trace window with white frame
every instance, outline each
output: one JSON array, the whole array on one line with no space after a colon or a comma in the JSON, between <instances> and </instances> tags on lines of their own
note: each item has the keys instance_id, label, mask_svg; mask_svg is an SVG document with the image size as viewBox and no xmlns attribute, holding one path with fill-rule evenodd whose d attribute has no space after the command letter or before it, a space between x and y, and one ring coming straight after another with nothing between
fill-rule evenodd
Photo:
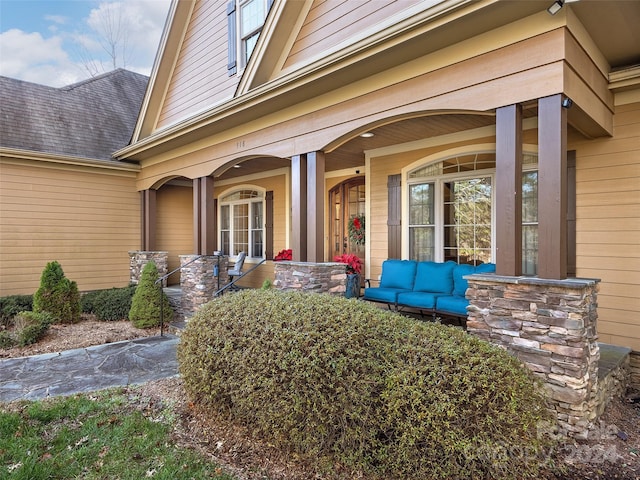
<instances>
[{"instance_id":1,"label":"window with white frame","mask_svg":"<svg viewBox=\"0 0 640 480\"><path fill-rule=\"evenodd\" d=\"M264 258L264 242L265 234L264 208L265 197L264 193L256 190L243 189L231 193L220 199L219 216L220 245L223 253L234 256L242 251L246 252L248 257L257 258Z\"/></svg>"},{"instance_id":2,"label":"window with white frame","mask_svg":"<svg viewBox=\"0 0 640 480\"><path fill-rule=\"evenodd\" d=\"M493 213L493 181L495 170L495 152L470 154L449 158L414 170L408 174L408 217L409 258L421 261L428 260L442 261L451 260L461 263L477 264L491 262L493 257L494 222ZM537 272L537 241L538 229L537 206L537 155L525 154L523 164L523 204L522 208L523 226L523 274L534 276Z\"/></svg>"},{"instance_id":3,"label":"window with white frame","mask_svg":"<svg viewBox=\"0 0 640 480\"><path fill-rule=\"evenodd\" d=\"M268 10L268 0L238 0L239 13L238 18L239 47L240 69L246 66L256 44L264 23Z\"/></svg>"},{"instance_id":4,"label":"window with white frame","mask_svg":"<svg viewBox=\"0 0 640 480\"><path fill-rule=\"evenodd\" d=\"M228 59L227 70L229 76L235 75L245 67L255 47L273 0L230 0L227 6L228 48Z\"/></svg>"}]
</instances>

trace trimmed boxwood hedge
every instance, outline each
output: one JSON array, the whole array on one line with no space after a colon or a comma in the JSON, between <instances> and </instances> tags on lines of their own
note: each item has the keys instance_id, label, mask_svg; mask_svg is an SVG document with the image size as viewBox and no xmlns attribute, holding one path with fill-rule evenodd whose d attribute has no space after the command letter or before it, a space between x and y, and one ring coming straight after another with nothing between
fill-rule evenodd
<instances>
[{"instance_id":1,"label":"trimmed boxwood hedge","mask_svg":"<svg viewBox=\"0 0 640 480\"><path fill-rule=\"evenodd\" d=\"M135 294L136 288L135 284L130 286L121 288L114 288L103 290L98 290L84 294L81 298L82 309L83 313L90 313L95 315L97 320L104 321L115 321L128 319L128 315L131 307L133 295Z\"/></svg>"},{"instance_id":2,"label":"trimmed boxwood hedge","mask_svg":"<svg viewBox=\"0 0 640 480\"><path fill-rule=\"evenodd\" d=\"M549 419L543 397L530 372L504 351L457 329L414 321L361 302L323 295L253 289L225 296L208 303L190 320L178 346L179 365L189 397L207 408L227 414L273 444L308 459L325 476L341 465L383 478L534 478L539 468L545 440L537 435L539 421Z\"/></svg>"}]
</instances>

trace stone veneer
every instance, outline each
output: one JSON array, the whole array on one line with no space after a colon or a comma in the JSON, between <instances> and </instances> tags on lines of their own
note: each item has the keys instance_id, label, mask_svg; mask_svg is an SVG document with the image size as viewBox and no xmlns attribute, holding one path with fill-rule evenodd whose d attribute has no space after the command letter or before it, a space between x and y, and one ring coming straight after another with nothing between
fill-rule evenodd
<instances>
[{"instance_id":1,"label":"stone veneer","mask_svg":"<svg viewBox=\"0 0 640 480\"><path fill-rule=\"evenodd\" d=\"M228 256L220 256L180 255L181 268L180 273L180 285L182 290L181 305L181 310L185 319L190 318L200 307L213 299L217 291L229 282L228 269ZM218 265L219 277L214 276L214 269Z\"/></svg>"},{"instance_id":2,"label":"stone veneer","mask_svg":"<svg viewBox=\"0 0 640 480\"><path fill-rule=\"evenodd\" d=\"M467 324L468 332L507 349L542 379L549 398L549 405L556 413L561 432L570 436L580 437L586 435L589 426L601 411L598 392L598 371L599 349L596 329L598 280L585 279L549 280L527 277L512 277L487 274L475 274L468 277L467 297L470 301Z\"/></svg>"},{"instance_id":3,"label":"stone veneer","mask_svg":"<svg viewBox=\"0 0 640 480\"><path fill-rule=\"evenodd\" d=\"M278 261L274 263L274 277L275 275L274 287L281 290L297 290L316 293L327 293L335 295L345 295L347 278L346 271L346 264L330 262L324 263L301 262L285 261Z\"/></svg>"},{"instance_id":4,"label":"stone veneer","mask_svg":"<svg viewBox=\"0 0 640 480\"><path fill-rule=\"evenodd\" d=\"M129 251L128 253L130 257L130 284L138 284L145 265L151 261L155 263L158 270L159 277L165 276L168 272L168 251Z\"/></svg>"}]
</instances>

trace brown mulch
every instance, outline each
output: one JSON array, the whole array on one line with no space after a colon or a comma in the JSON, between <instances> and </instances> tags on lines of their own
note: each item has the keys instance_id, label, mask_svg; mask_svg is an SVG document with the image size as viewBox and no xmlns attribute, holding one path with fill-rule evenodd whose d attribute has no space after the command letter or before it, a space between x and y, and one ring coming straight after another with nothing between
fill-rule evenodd
<instances>
[{"instance_id":1,"label":"brown mulch","mask_svg":"<svg viewBox=\"0 0 640 480\"><path fill-rule=\"evenodd\" d=\"M214 416L188 401L180 378L171 378L129 388L140 392L145 399L145 404L172 405L178 419L173 440L179 445L197 450L217 463L240 480L306 480L318 478L304 462L288 453L280 451L267 443L255 438L245 429L232 423L226 419ZM625 398L612 400L599 422L587 440L567 441L549 453L549 459L555 467L547 470L541 478L545 480L640 480L640 391L628 391ZM46 353L155 335L159 335L159 329L136 329L128 321L100 322L85 315L80 323L71 325L53 325L44 339L34 345L6 350L0 350L0 359ZM353 472L342 472L341 479L368 479Z\"/></svg>"}]
</instances>

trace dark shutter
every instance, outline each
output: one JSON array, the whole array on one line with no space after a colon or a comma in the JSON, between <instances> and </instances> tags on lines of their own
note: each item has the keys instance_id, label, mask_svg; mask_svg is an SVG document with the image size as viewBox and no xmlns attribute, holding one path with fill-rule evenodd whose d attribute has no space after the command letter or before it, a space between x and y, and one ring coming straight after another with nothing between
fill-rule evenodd
<instances>
[{"instance_id":1,"label":"dark shutter","mask_svg":"<svg viewBox=\"0 0 640 480\"><path fill-rule=\"evenodd\" d=\"M401 174L388 176L388 218L387 222L388 236L388 258L401 259Z\"/></svg>"},{"instance_id":2,"label":"dark shutter","mask_svg":"<svg viewBox=\"0 0 640 480\"><path fill-rule=\"evenodd\" d=\"M567 277L576 277L576 151L569 151L567 154Z\"/></svg>"},{"instance_id":3,"label":"dark shutter","mask_svg":"<svg viewBox=\"0 0 640 480\"><path fill-rule=\"evenodd\" d=\"M273 233L274 215L274 208L273 191L267 191L265 195L266 210L265 215L265 259L273 259L274 255L273 245L274 245Z\"/></svg>"},{"instance_id":4,"label":"dark shutter","mask_svg":"<svg viewBox=\"0 0 640 480\"><path fill-rule=\"evenodd\" d=\"M228 30L228 75L231 76L237 73L237 46L236 17L236 4L235 0L231 0L227 6Z\"/></svg>"}]
</instances>

